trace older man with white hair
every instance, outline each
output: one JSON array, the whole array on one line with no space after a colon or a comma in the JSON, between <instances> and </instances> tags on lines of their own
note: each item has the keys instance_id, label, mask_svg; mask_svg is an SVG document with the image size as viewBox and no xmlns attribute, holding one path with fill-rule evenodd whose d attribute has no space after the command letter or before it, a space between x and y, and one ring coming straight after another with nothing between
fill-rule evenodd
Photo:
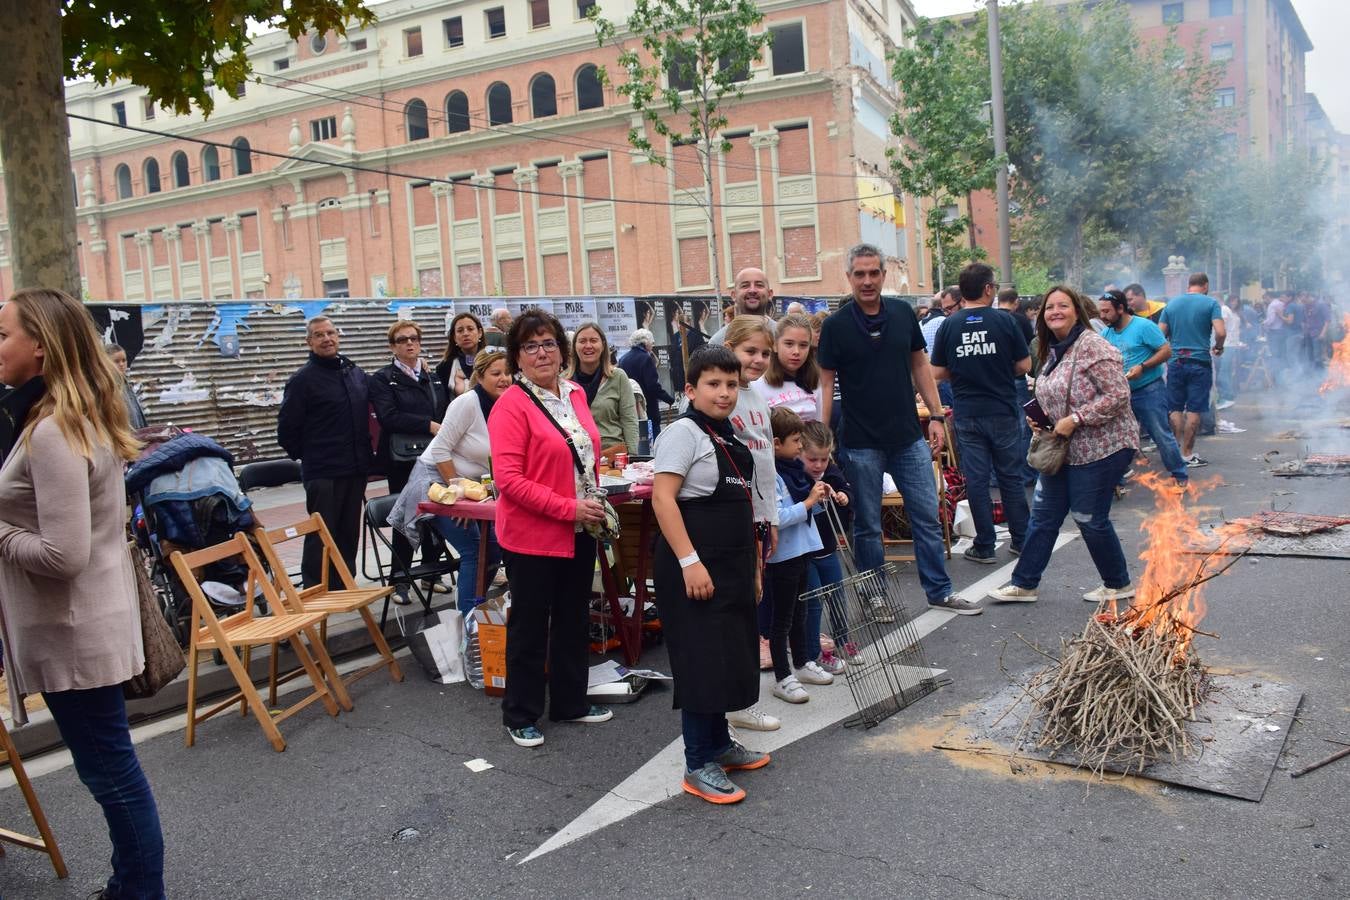
<instances>
[{"instance_id":1,"label":"older man with white hair","mask_svg":"<svg viewBox=\"0 0 1350 900\"><path fill-rule=\"evenodd\" d=\"M630 348L619 360L618 365L641 390L645 403L648 420L650 424L650 437L654 441L661 428L659 402L672 404L676 401L660 384L654 349L655 339L651 331L645 328L640 328L633 331L629 339Z\"/></svg>"},{"instance_id":2,"label":"older man with white hair","mask_svg":"<svg viewBox=\"0 0 1350 900\"><path fill-rule=\"evenodd\" d=\"M487 346L505 347L506 337L511 327L513 318L507 308L495 308L490 315L488 327L484 329Z\"/></svg>"}]
</instances>

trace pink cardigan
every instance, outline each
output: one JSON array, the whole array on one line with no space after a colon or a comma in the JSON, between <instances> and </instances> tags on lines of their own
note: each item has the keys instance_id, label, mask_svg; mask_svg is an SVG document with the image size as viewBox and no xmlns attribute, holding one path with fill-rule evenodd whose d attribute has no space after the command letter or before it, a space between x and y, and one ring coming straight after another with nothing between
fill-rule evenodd
<instances>
[{"instance_id":1,"label":"pink cardigan","mask_svg":"<svg viewBox=\"0 0 1350 900\"><path fill-rule=\"evenodd\" d=\"M496 516L497 539L501 547L512 552L541 556L570 558L574 556L576 527L575 464L570 450L558 430L519 385L513 385L495 402L488 421L493 479L498 494ZM600 439L598 430L588 406L584 391L575 385L570 398L579 420L590 436L598 470Z\"/></svg>"}]
</instances>

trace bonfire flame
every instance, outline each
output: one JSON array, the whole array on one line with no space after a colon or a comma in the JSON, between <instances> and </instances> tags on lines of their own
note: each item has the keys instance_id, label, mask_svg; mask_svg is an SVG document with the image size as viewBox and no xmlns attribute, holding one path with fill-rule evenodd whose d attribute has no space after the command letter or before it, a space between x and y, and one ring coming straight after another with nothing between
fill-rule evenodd
<instances>
[{"instance_id":1,"label":"bonfire flame","mask_svg":"<svg viewBox=\"0 0 1350 900\"><path fill-rule=\"evenodd\" d=\"M1319 388L1319 394L1324 395L1336 388L1350 386L1350 314L1346 314L1343 320L1343 324L1346 335L1342 340L1333 344L1333 353L1329 365L1327 378Z\"/></svg>"},{"instance_id":2,"label":"bonfire flame","mask_svg":"<svg viewBox=\"0 0 1350 900\"><path fill-rule=\"evenodd\" d=\"M1161 637L1176 638L1176 663L1183 663L1199 625L1205 615L1204 584L1222 571L1224 558L1196 550L1242 535L1245 530L1238 524L1217 527L1203 532L1195 510L1184 502L1189 497L1220 482L1216 478L1202 488L1193 486L1184 492L1178 490L1167 475L1149 472L1135 480L1154 494L1155 509L1144 521L1140 529L1146 537L1142 558L1146 567L1139 580L1135 598L1122 614L1113 606L1103 614L1103 620L1114 622L1138 635L1150 629Z\"/></svg>"}]
</instances>

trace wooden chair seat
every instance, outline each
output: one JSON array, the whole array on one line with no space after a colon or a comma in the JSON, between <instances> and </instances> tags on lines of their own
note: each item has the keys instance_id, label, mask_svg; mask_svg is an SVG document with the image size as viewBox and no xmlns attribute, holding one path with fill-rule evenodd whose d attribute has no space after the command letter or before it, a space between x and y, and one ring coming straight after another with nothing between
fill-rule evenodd
<instances>
[{"instance_id":1,"label":"wooden chair seat","mask_svg":"<svg viewBox=\"0 0 1350 900\"><path fill-rule=\"evenodd\" d=\"M343 684L348 685L383 668L388 668L391 679L399 683L404 677L382 632L370 611L371 605L388 597L394 590L392 586L359 588L320 514L314 513L307 518L293 524L271 529L257 528L255 538L273 574L273 585L290 612L301 615L318 614L324 616L359 612L379 656L375 662L346 676ZM320 584L298 590L288 577L277 548L288 541L310 538L320 541L322 548ZM275 697L279 685L301 673L297 670L281 676L277 670L277 657L274 650L269 678L269 697ZM336 572L342 584L331 588L328 582L331 572ZM320 626L320 639L326 642L326 626Z\"/></svg>"},{"instance_id":2,"label":"wooden chair seat","mask_svg":"<svg viewBox=\"0 0 1350 900\"><path fill-rule=\"evenodd\" d=\"M317 609L305 614L256 618L243 613L236 614L220 621L226 645L240 647L262 644L291 639L306 628L322 623L329 613ZM199 628L197 634L197 646L204 649L217 649L221 645L207 628Z\"/></svg>"},{"instance_id":3,"label":"wooden chair seat","mask_svg":"<svg viewBox=\"0 0 1350 900\"><path fill-rule=\"evenodd\" d=\"M188 650L189 673L187 699L186 746L194 746L197 725L237 704L242 716L251 712L274 749L280 752L287 746L276 725L317 701L322 703L331 717L339 714L339 707L350 711L352 703L326 649L316 634L315 625L322 627L328 614L320 612L296 614L282 601L244 533L240 532L226 542L186 554L174 550L169 559L179 580L191 598L194 618ZM254 646L276 648L279 641L287 639L313 689L285 709L274 710L263 704L248 672L251 651ZM246 567L244 610L221 619L217 616L200 585L197 573L214 562L237 557ZM239 691L199 714L197 710L197 678L201 655L217 651L235 680ZM272 615L261 617L253 599L259 590ZM275 695L271 696L271 707L277 707Z\"/></svg>"}]
</instances>

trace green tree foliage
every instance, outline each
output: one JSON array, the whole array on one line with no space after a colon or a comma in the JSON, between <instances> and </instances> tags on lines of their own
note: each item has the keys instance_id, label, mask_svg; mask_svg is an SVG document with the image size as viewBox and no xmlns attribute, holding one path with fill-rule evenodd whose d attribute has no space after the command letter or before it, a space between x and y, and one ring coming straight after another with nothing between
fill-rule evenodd
<instances>
[{"instance_id":1,"label":"green tree foliage","mask_svg":"<svg viewBox=\"0 0 1350 900\"><path fill-rule=\"evenodd\" d=\"M703 205L707 220L715 292L721 293L719 253L713 194L715 154L732 149L721 133L728 123L725 106L744 95L744 85L770 39L768 31L755 31L764 19L754 0L638 0L626 21L615 23L598 15L598 5L591 12L600 46L618 45L617 75L602 66L601 77L632 104L649 130L664 139L658 147L643 129L635 127L628 132L628 142L651 162L665 167L668 161L664 146L690 146L697 152L704 185ZM627 44L629 38L637 39L637 47Z\"/></svg>"},{"instance_id":2,"label":"green tree foliage","mask_svg":"<svg viewBox=\"0 0 1350 900\"><path fill-rule=\"evenodd\" d=\"M312 31L345 33L349 24L365 25L375 21L364 0L71 0L0 0L0 16L7 25L0 37L0 147L5 161L6 198L13 239L15 278L18 286L55 286L79 296L72 183L62 78L90 77L99 85L125 80L145 88L151 101L182 114L196 106L208 117L214 106L209 85L234 93L253 71L247 54L252 32L278 27L295 38Z\"/></svg>"},{"instance_id":3,"label":"green tree foliage","mask_svg":"<svg viewBox=\"0 0 1350 900\"><path fill-rule=\"evenodd\" d=\"M1200 236L1206 220L1195 215L1211 170L1223 158L1219 138L1226 124L1213 99L1219 70L1203 60L1198 48L1189 53L1174 41L1145 43L1137 36L1126 5L1111 0L1087 6L1061 7L1027 4L1008 7L1001 16L1009 162L1012 167L1011 194L1021 212L1015 224L1022 264L1040 265L1080 284L1094 258L1118 253L1123 242L1145 253L1154 247ZM950 82L944 87L902 82L908 112L897 118L897 127L916 124L940 134L968 134L965 143L947 145L924 136L914 144L924 166L943 173L952 163L943 156L983 160L975 145L989 134L981 119L977 128L971 118L989 95L985 19L982 12L965 28L935 28L921 20L917 31L922 42L927 32L928 77ZM897 65L897 78L912 74Z\"/></svg>"},{"instance_id":4,"label":"green tree foliage","mask_svg":"<svg viewBox=\"0 0 1350 900\"><path fill-rule=\"evenodd\" d=\"M945 283L951 281L950 273L985 254L976 254L973 238L969 248L960 247L959 238L971 226L969 216L948 218L946 210L957 200L968 198L972 192L993 188L998 161L994 157L988 116L989 76L987 57L954 20L921 23L911 45L895 51L892 72L903 94L891 121L892 132L902 138L898 146L888 150L893 175L903 191L930 200L933 204L927 216L927 246L941 257Z\"/></svg>"}]
</instances>

